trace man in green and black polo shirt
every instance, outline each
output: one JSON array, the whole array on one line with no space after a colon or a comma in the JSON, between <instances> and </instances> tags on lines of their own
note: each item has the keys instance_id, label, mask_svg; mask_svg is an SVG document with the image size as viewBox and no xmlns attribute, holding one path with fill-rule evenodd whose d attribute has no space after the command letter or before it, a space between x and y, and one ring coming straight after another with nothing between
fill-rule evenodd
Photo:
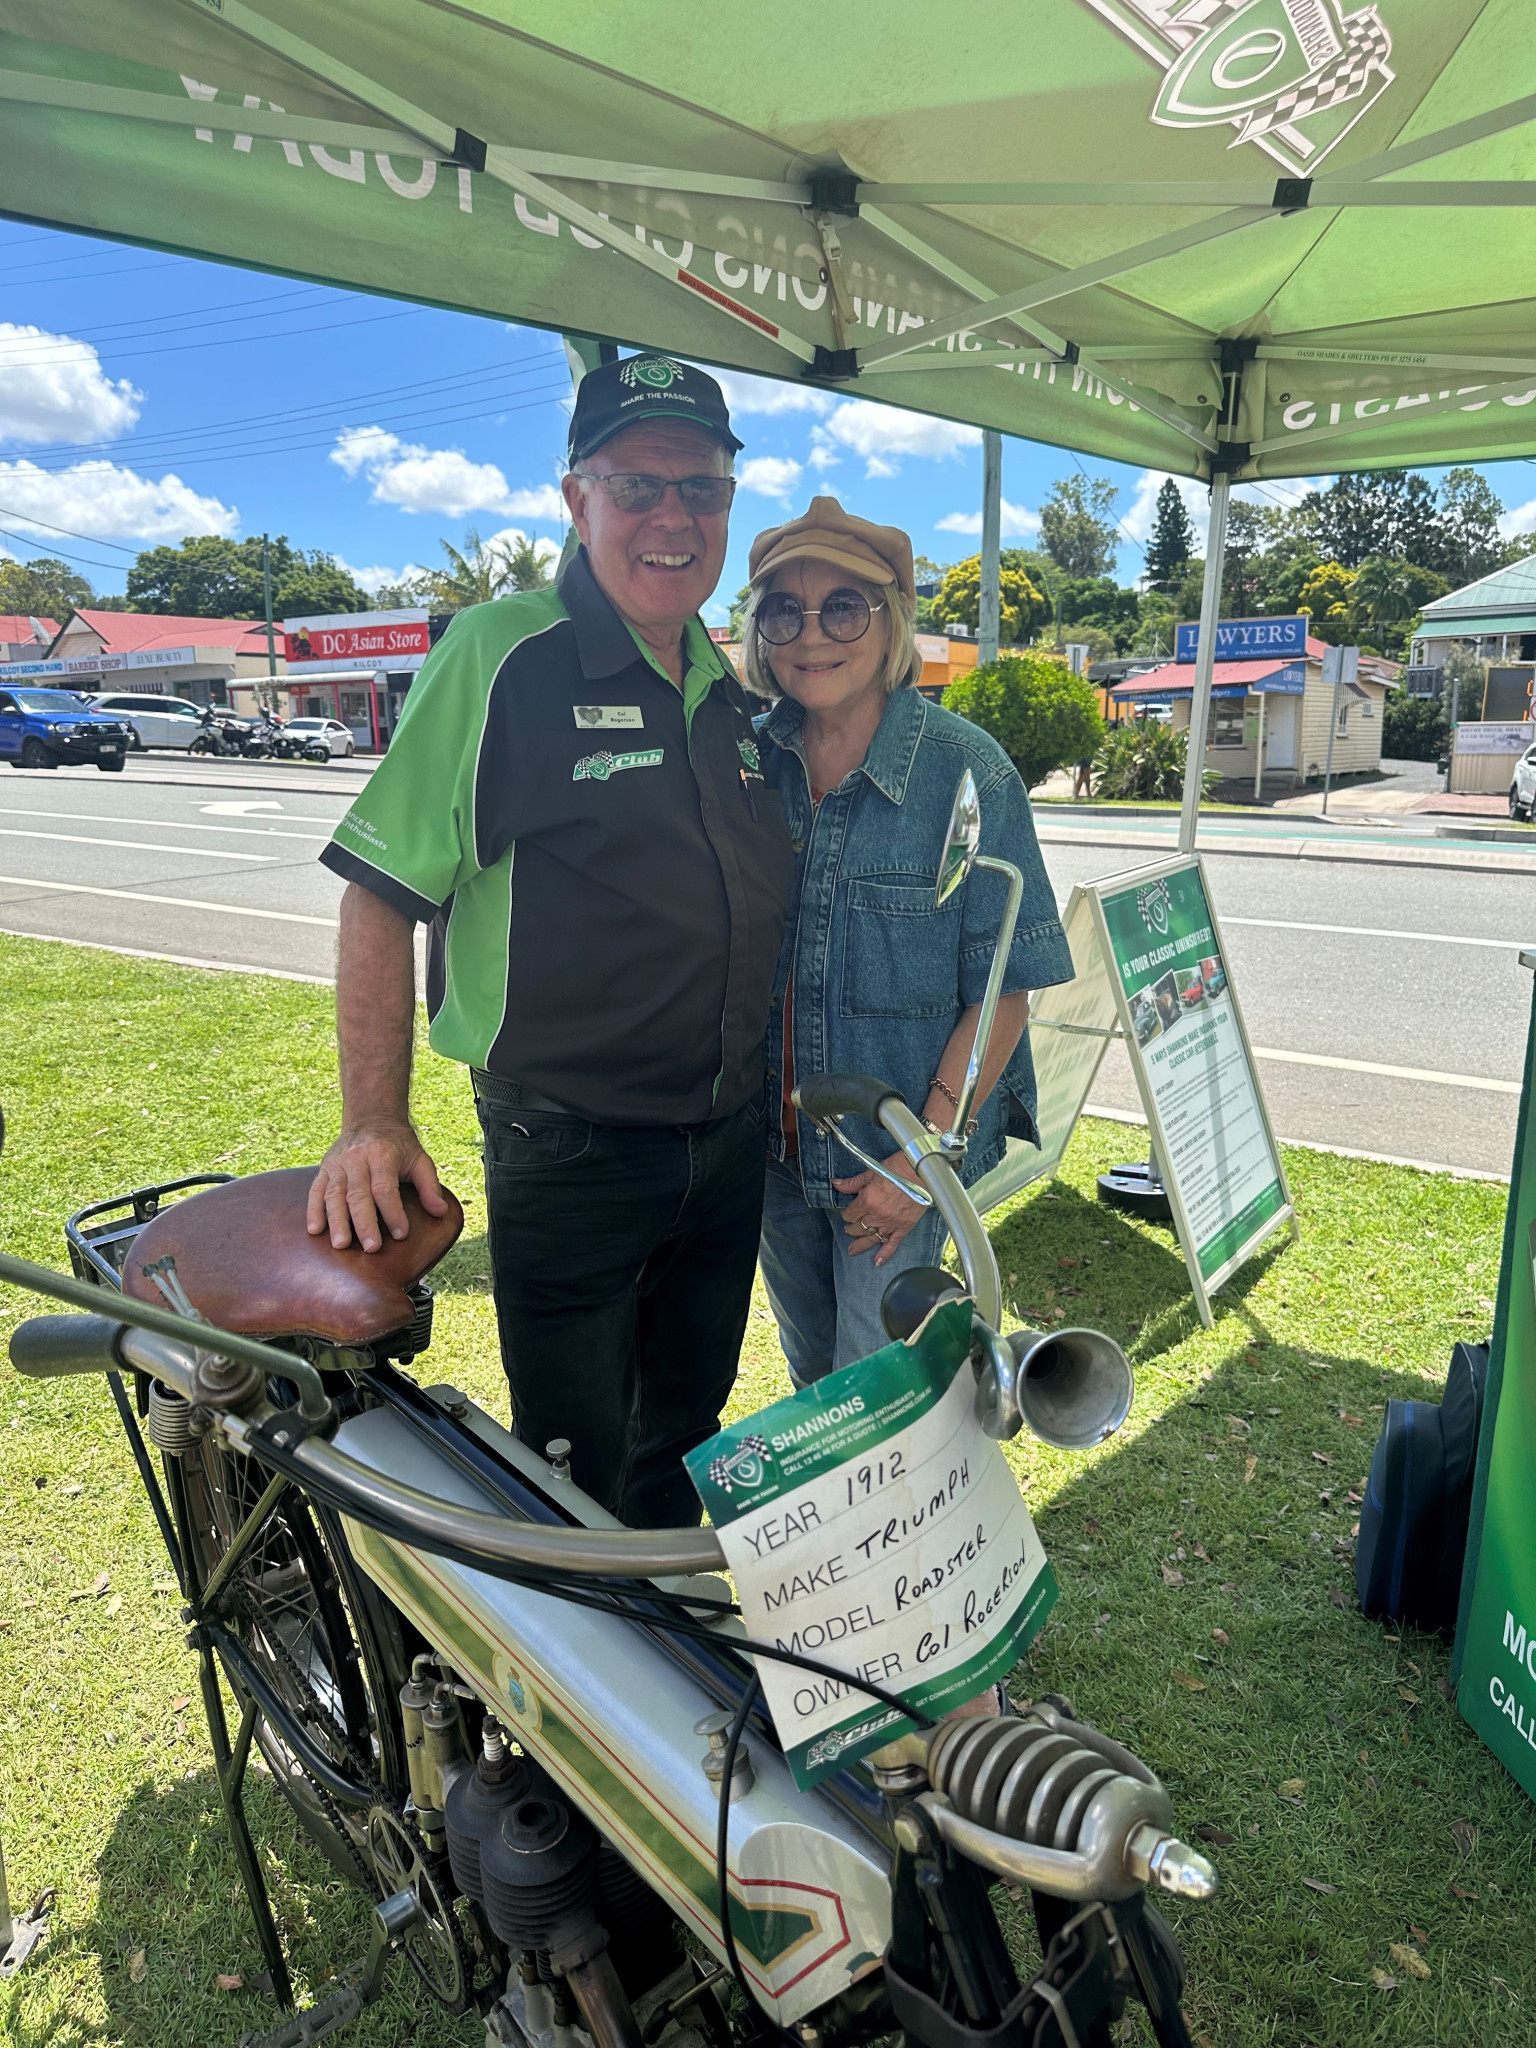
<instances>
[{"instance_id":1,"label":"man in green and black polo shirt","mask_svg":"<svg viewBox=\"0 0 1536 2048\"><path fill-rule=\"evenodd\" d=\"M634 357L587 374L578 390L564 491L581 544L552 591L520 594L462 612L424 665L390 750L320 858L346 880L337 978L343 1126L311 1189L309 1229L371 1250L406 1233L402 1181L436 1214L443 1198L409 1115L414 923L431 923L427 995L433 1048L470 1066L484 1139L491 1257L502 1345L518 1435L536 1447L568 1437L576 1481L629 1523L657 1526L699 1518L681 1455L713 1431L734 1377L755 1267L764 1175L761 1048L794 864L778 798L763 785L746 699L697 617L723 568L736 441L717 383L665 357Z\"/></svg>"}]
</instances>

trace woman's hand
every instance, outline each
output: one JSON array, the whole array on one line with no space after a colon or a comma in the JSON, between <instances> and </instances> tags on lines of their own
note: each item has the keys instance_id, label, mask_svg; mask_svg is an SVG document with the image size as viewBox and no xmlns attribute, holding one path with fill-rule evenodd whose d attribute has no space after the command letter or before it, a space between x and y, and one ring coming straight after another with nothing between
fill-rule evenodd
<instances>
[{"instance_id":1,"label":"woman's hand","mask_svg":"<svg viewBox=\"0 0 1536 2048\"><path fill-rule=\"evenodd\" d=\"M871 1170L831 1183L838 1192L855 1198L840 1212L845 1229L852 1241L848 1247L851 1257L873 1249L877 1267L886 1265L903 1239L924 1214L924 1205L904 1196ZM916 1176L904 1154L897 1152L883 1162L887 1170L916 1185Z\"/></svg>"}]
</instances>

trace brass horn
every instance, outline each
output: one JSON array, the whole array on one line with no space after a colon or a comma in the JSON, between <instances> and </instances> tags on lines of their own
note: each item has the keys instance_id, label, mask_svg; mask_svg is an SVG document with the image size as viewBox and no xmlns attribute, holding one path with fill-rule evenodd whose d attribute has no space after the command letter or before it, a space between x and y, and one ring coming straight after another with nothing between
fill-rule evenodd
<instances>
[{"instance_id":1,"label":"brass horn","mask_svg":"<svg viewBox=\"0 0 1536 2048\"><path fill-rule=\"evenodd\" d=\"M1026 1424L1039 1439L1055 1447L1070 1450L1089 1449L1111 1436L1124 1422L1132 1404L1134 1385L1132 1368L1122 1349L1105 1334L1085 1329L1070 1329L1046 1333L1027 1330L1010 1331L1005 1339L1018 1364L1015 1397Z\"/></svg>"}]
</instances>

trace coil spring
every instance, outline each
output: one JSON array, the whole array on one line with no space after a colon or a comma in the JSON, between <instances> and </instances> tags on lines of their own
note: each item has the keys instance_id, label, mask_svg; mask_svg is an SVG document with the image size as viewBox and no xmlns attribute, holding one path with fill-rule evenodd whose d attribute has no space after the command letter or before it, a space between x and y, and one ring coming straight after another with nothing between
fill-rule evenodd
<instances>
[{"instance_id":1,"label":"coil spring","mask_svg":"<svg viewBox=\"0 0 1536 2048\"><path fill-rule=\"evenodd\" d=\"M1077 1737L1027 1714L1021 1717L962 1719L945 1724L929 1750L928 1770L931 1784L964 1818L1009 1837L1060 1850L1076 1849L1081 1822L1096 1794L1109 1783L1129 1776Z\"/></svg>"},{"instance_id":2,"label":"coil spring","mask_svg":"<svg viewBox=\"0 0 1536 2048\"><path fill-rule=\"evenodd\" d=\"M151 1441L166 1456L183 1456L191 1449L194 1441L193 1424L193 1407L178 1393L152 1381L149 1394L148 1431Z\"/></svg>"}]
</instances>

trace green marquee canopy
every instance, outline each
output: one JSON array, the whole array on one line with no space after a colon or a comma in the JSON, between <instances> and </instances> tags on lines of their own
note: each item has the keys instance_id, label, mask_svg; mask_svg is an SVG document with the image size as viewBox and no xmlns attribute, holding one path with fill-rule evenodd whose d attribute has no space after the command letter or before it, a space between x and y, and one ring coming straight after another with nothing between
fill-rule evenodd
<instances>
[{"instance_id":1,"label":"green marquee canopy","mask_svg":"<svg viewBox=\"0 0 1536 2048\"><path fill-rule=\"evenodd\" d=\"M1189 475L1256 478L1516 455L1536 447L1536 47L1525 0L1208 0L885 0L878 6L788 0L727 7L627 0L0 0L0 208L13 218L683 354Z\"/></svg>"}]
</instances>

